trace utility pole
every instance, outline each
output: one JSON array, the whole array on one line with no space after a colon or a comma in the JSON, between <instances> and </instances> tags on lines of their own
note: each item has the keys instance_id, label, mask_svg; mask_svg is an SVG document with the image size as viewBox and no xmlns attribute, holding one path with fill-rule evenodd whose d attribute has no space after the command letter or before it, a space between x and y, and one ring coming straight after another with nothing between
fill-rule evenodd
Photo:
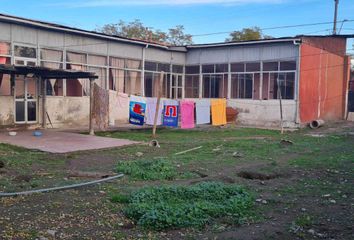
<instances>
[{"instance_id":1,"label":"utility pole","mask_svg":"<svg viewBox=\"0 0 354 240\"><path fill-rule=\"evenodd\" d=\"M333 35L336 35L337 33L337 18L338 8L339 0L334 0L335 2L335 9L334 16Z\"/></svg>"}]
</instances>

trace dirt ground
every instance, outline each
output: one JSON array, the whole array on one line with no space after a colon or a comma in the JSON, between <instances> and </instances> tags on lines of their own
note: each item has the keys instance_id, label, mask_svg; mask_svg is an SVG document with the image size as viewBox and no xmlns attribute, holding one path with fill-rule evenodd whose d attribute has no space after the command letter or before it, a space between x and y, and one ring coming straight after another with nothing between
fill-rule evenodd
<instances>
[{"instance_id":1,"label":"dirt ground","mask_svg":"<svg viewBox=\"0 0 354 240\"><path fill-rule=\"evenodd\" d=\"M190 138L191 144L183 131L172 130L160 138L161 149L154 149L145 144L115 149L67 154L45 154L4 146L0 154L1 158L5 163L5 167L0 169L0 191L37 189L44 186L59 185L92 180L83 178L70 179L67 174L72 171L99 172L114 172L118 161L127 161L139 159L136 152L141 152L144 159L156 159L163 156L176 163L180 172L190 171L196 173L190 177L171 180L145 181L133 179L128 176L105 183L78 189L10 198L0 198L0 239L187 239L349 239L354 239L354 122L342 122L330 124L317 130L302 130L282 136L272 131L245 130L241 133L233 133L242 130L230 128L221 130L220 138L216 138L219 130L205 133L196 131L191 136L202 134L206 137L198 142ZM234 183L244 186L255 194L255 217L241 225L231 223L223 219L212 220L204 229L173 229L160 232L144 230L137 226L123 215L122 205L110 201L110 196L114 193L126 193L147 185L175 184L190 185L204 181L221 181L229 184ZM136 131L116 134L120 137L126 136L132 140L141 139L147 143L149 133ZM199 145L205 146L203 152L192 152L176 157L174 153ZM34 178L27 181L16 177L28 174ZM30 160L22 166L21 159L27 156ZM281 139L289 139L290 143L281 143ZM115 138L114 133L110 134L101 133ZM8 164L10 160L19 164ZM31 170L25 172L26 167Z\"/></svg>"}]
</instances>

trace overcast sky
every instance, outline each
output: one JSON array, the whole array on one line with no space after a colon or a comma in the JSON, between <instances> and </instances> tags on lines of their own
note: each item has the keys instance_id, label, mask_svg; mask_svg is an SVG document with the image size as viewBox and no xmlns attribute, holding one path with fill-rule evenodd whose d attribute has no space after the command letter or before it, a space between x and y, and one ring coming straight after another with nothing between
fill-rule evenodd
<instances>
[{"instance_id":1,"label":"overcast sky","mask_svg":"<svg viewBox=\"0 0 354 240\"><path fill-rule=\"evenodd\" d=\"M2 13L47 21L76 27L91 30L104 24L117 22L121 19L125 21L132 21L138 18L148 26L165 31L169 28L179 24L185 25L186 32L194 35L217 32L227 32L253 26L258 26L262 28L266 28L279 26L333 21L334 0L64 0L60 1L42 0L0 0ZM275 37L292 36L299 34L327 34L331 32L332 24L271 30L265 30L264 33ZM338 20L354 19L354 0L340 0ZM227 34L193 37L196 43L216 42L222 41L226 38ZM346 34L354 33L354 22L348 22L343 25L341 33Z\"/></svg>"}]
</instances>

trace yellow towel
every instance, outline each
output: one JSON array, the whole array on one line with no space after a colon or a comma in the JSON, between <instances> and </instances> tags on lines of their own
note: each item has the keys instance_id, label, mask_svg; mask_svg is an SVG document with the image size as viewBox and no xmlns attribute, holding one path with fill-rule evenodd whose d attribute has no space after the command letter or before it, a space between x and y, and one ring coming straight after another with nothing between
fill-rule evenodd
<instances>
[{"instance_id":1,"label":"yellow towel","mask_svg":"<svg viewBox=\"0 0 354 240\"><path fill-rule=\"evenodd\" d=\"M226 117L226 99L212 99L211 102L212 123L214 126L226 125L227 122Z\"/></svg>"}]
</instances>

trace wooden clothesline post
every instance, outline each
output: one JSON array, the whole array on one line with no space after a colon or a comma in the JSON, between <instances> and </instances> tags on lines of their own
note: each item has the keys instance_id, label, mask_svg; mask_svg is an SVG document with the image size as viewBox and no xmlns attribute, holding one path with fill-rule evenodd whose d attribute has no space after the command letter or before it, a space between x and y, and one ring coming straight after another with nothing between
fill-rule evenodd
<instances>
[{"instance_id":1,"label":"wooden clothesline post","mask_svg":"<svg viewBox=\"0 0 354 240\"><path fill-rule=\"evenodd\" d=\"M277 79L278 89L277 91L279 99L280 106L280 110L281 126L281 134L285 133L284 132L283 121L283 114L282 99L281 89L279 77Z\"/></svg>"},{"instance_id":2,"label":"wooden clothesline post","mask_svg":"<svg viewBox=\"0 0 354 240\"><path fill-rule=\"evenodd\" d=\"M153 135L152 133L153 138L156 138L156 134L157 122L159 113L159 109L161 98L161 93L163 82L164 76L164 72L161 72L160 75L158 91L157 96L156 110L155 113L153 129Z\"/></svg>"}]
</instances>

